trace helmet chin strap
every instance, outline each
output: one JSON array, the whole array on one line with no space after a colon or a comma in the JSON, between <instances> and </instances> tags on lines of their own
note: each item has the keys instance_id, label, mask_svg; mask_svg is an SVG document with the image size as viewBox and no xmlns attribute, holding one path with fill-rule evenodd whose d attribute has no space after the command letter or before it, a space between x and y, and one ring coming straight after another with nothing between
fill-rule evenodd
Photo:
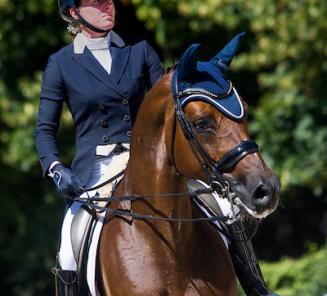
<instances>
[{"instance_id":1,"label":"helmet chin strap","mask_svg":"<svg viewBox=\"0 0 327 296\"><path fill-rule=\"evenodd\" d=\"M80 14L76 8L73 8L78 17L78 22L88 28L95 32L100 33L107 33L111 30L110 29L106 30L101 29L94 26L85 20Z\"/></svg>"}]
</instances>

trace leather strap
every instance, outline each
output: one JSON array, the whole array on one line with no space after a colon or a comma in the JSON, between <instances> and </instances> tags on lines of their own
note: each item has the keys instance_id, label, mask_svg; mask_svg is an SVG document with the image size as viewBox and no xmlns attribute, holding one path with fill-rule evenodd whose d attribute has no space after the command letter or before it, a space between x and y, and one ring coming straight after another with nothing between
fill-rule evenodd
<instances>
[{"instance_id":1,"label":"leather strap","mask_svg":"<svg viewBox=\"0 0 327 296\"><path fill-rule=\"evenodd\" d=\"M91 24L84 19L80 14L76 8L73 8L75 12L78 16L79 19L78 20L79 23L87 27L93 31L99 33L107 33L111 30L104 30L96 27Z\"/></svg>"},{"instance_id":2,"label":"leather strap","mask_svg":"<svg viewBox=\"0 0 327 296\"><path fill-rule=\"evenodd\" d=\"M215 166L218 171L222 173L225 172L229 171L232 167L244 157L248 154L256 152L258 152L259 148L257 144L253 141L251 140L242 141L242 142L236 146L225 155L220 160L216 162Z\"/></svg>"}]
</instances>

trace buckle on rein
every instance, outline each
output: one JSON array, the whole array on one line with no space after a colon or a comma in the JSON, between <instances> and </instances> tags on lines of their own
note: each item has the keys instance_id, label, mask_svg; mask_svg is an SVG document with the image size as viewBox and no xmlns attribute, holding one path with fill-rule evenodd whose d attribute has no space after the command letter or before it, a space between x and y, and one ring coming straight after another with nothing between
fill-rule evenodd
<instances>
[{"instance_id":1,"label":"buckle on rein","mask_svg":"<svg viewBox=\"0 0 327 296\"><path fill-rule=\"evenodd\" d=\"M240 219L240 213L239 209L237 212L238 207L235 203L234 201L237 197L236 193L232 191L231 191L229 182L225 180L224 179L223 183L217 180L213 180L210 185L211 189L219 196L219 198L228 200L230 204L231 211L231 215L228 215L229 220L226 222L232 223Z\"/></svg>"}]
</instances>

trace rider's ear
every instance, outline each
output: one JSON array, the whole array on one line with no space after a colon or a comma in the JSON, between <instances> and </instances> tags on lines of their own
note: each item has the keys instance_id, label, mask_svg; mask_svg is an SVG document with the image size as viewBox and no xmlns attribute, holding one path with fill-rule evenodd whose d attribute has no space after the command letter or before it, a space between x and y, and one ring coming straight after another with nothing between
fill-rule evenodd
<instances>
[{"instance_id":1,"label":"rider's ear","mask_svg":"<svg viewBox=\"0 0 327 296\"><path fill-rule=\"evenodd\" d=\"M74 9L71 7L68 8L69 13L73 19L78 20L78 18L79 18L77 14L76 9Z\"/></svg>"},{"instance_id":2,"label":"rider's ear","mask_svg":"<svg viewBox=\"0 0 327 296\"><path fill-rule=\"evenodd\" d=\"M241 44L241 42L244 37L246 33L242 32L231 40L215 57L210 60L210 64L211 63L218 67L221 71L226 72L228 69L231 63L233 58L236 54L238 51Z\"/></svg>"},{"instance_id":3,"label":"rider's ear","mask_svg":"<svg viewBox=\"0 0 327 296\"><path fill-rule=\"evenodd\" d=\"M198 54L198 50L201 45L199 44L193 44L185 51L180 60L177 67L177 73L178 81L185 81L190 75L196 71L197 67Z\"/></svg>"}]
</instances>

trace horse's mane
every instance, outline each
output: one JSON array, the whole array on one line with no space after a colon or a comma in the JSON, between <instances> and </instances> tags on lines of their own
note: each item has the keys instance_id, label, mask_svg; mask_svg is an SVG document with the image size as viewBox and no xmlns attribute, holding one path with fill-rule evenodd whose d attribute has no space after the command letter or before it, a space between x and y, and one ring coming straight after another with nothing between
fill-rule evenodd
<instances>
[{"instance_id":1,"label":"horse's mane","mask_svg":"<svg viewBox=\"0 0 327 296\"><path fill-rule=\"evenodd\" d=\"M178 65L178 62L175 63L175 64L168 66L165 72L165 74L168 74L174 71L174 69L175 71Z\"/></svg>"}]
</instances>

